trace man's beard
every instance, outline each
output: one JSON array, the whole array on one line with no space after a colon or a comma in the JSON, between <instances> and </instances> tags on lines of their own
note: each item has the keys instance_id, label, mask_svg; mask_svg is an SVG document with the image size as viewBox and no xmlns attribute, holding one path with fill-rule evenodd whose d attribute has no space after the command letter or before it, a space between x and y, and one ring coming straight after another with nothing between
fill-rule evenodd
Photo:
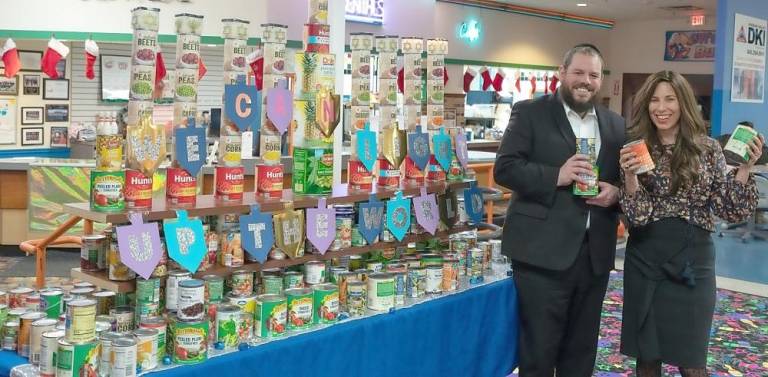
<instances>
[{"instance_id":1,"label":"man's beard","mask_svg":"<svg viewBox=\"0 0 768 377\"><path fill-rule=\"evenodd\" d=\"M582 103L575 100L573 93L566 85L561 85L560 89L561 97L568 106L573 110L578 113L583 113L587 112L593 108L595 104L597 96L593 94L590 99L586 102ZM579 86L580 88L585 86Z\"/></svg>"}]
</instances>

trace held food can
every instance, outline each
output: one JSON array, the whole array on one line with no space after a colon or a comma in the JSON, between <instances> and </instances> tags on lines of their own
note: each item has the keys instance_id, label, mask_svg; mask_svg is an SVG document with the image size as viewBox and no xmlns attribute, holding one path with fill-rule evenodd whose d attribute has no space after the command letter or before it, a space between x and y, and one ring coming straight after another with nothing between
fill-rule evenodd
<instances>
[{"instance_id":1,"label":"held food can","mask_svg":"<svg viewBox=\"0 0 768 377\"><path fill-rule=\"evenodd\" d=\"M41 346L39 365L39 377L55 377L56 373L55 355L58 347L58 341L65 336L65 332L62 330L55 330L42 333Z\"/></svg>"},{"instance_id":2,"label":"held food can","mask_svg":"<svg viewBox=\"0 0 768 377\"><path fill-rule=\"evenodd\" d=\"M283 167L281 164L271 165L260 164L256 166L256 179L257 195L261 197L274 198L282 198L283 182Z\"/></svg>"},{"instance_id":3,"label":"held food can","mask_svg":"<svg viewBox=\"0 0 768 377\"><path fill-rule=\"evenodd\" d=\"M46 317L49 318L58 319L62 312L63 304L62 298L63 296L63 291L56 289L51 289L47 290L40 291L41 301L40 306L40 310L46 313Z\"/></svg>"},{"instance_id":4,"label":"held food can","mask_svg":"<svg viewBox=\"0 0 768 377\"><path fill-rule=\"evenodd\" d=\"M413 298L419 298L423 296L425 291L426 270L425 267L409 267L406 284L406 293L408 297Z\"/></svg>"},{"instance_id":5,"label":"held food can","mask_svg":"<svg viewBox=\"0 0 768 377\"><path fill-rule=\"evenodd\" d=\"M80 299L69 302L66 308L66 319L65 324L66 336L69 341L76 343L84 343L92 341L96 336L95 326L96 308L96 301L91 299Z\"/></svg>"},{"instance_id":6,"label":"held food can","mask_svg":"<svg viewBox=\"0 0 768 377\"><path fill-rule=\"evenodd\" d=\"M257 296L254 326L255 336L262 338L270 338L285 335L287 322L287 300L285 296L273 294L266 294Z\"/></svg>"},{"instance_id":7,"label":"held food can","mask_svg":"<svg viewBox=\"0 0 768 377\"><path fill-rule=\"evenodd\" d=\"M3 331L2 350L18 351L18 338L20 330L20 319L15 321L8 321L4 324Z\"/></svg>"},{"instance_id":8,"label":"held food can","mask_svg":"<svg viewBox=\"0 0 768 377\"><path fill-rule=\"evenodd\" d=\"M442 293L443 267L441 266L430 266L426 268L425 292L429 294L438 294Z\"/></svg>"},{"instance_id":9,"label":"held food can","mask_svg":"<svg viewBox=\"0 0 768 377\"><path fill-rule=\"evenodd\" d=\"M32 324L30 334L30 354L29 361L34 365L39 365L41 358L41 345L43 333L54 330L57 323L57 319L44 318L36 320Z\"/></svg>"},{"instance_id":10,"label":"held food can","mask_svg":"<svg viewBox=\"0 0 768 377\"><path fill-rule=\"evenodd\" d=\"M110 374L112 351L112 345L114 341L124 336L124 333L112 332L105 332L99 335L99 341L101 348L101 354L99 368L99 376L109 376Z\"/></svg>"},{"instance_id":11,"label":"held food can","mask_svg":"<svg viewBox=\"0 0 768 377\"><path fill-rule=\"evenodd\" d=\"M122 171L108 172L92 170L90 174L90 206L92 210L100 212L118 212L124 210L125 206L124 197L125 173Z\"/></svg>"},{"instance_id":12,"label":"held food can","mask_svg":"<svg viewBox=\"0 0 768 377\"><path fill-rule=\"evenodd\" d=\"M134 312L131 307L117 307L110 314L115 317L116 326L115 327L115 331L120 332L128 332L134 330Z\"/></svg>"},{"instance_id":13,"label":"held food can","mask_svg":"<svg viewBox=\"0 0 768 377\"><path fill-rule=\"evenodd\" d=\"M287 329L290 331L300 330L309 328L312 324L313 316L313 303L312 290L308 288L296 288L292 289L287 289L285 292L287 299L287 308L288 312L287 325Z\"/></svg>"},{"instance_id":14,"label":"held food can","mask_svg":"<svg viewBox=\"0 0 768 377\"><path fill-rule=\"evenodd\" d=\"M377 311L386 311L394 307L394 278L392 274L388 273L374 273L367 276L367 308Z\"/></svg>"},{"instance_id":15,"label":"held food can","mask_svg":"<svg viewBox=\"0 0 768 377\"><path fill-rule=\"evenodd\" d=\"M573 182L573 194L579 196L596 196L599 192L598 181L599 169L595 162L597 158L596 153L595 138L577 138L577 152L588 157L589 161L592 165L593 174L578 174L586 183Z\"/></svg>"},{"instance_id":16,"label":"held food can","mask_svg":"<svg viewBox=\"0 0 768 377\"><path fill-rule=\"evenodd\" d=\"M326 267L324 262L320 261L310 261L305 263L304 267L305 271L305 276L306 284L311 285L325 283L326 279Z\"/></svg>"},{"instance_id":17,"label":"held food can","mask_svg":"<svg viewBox=\"0 0 768 377\"><path fill-rule=\"evenodd\" d=\"M456 258L445 258L443 260L442 291L455 291L458 287L458 278L459 260Z\"/></svg>"},{"instance_id":18,"label":"held food can","mask_svg":"<svg viewBox=\"0 0 768 377\"><path fill-rule=\"evenodd\" d=\"M224 288L224 280L222 277L215 275L207 275L202 277L205 283L205 298L206 302L211 303L218 303L223 300Z\"/></svg>"},{"instance_id":19,"label":"held food can","mask_svg":"<svg viewBox=\"0 0 768 377\"><path fill-rule=\"evenodd\" d=\"M749 148L749 144L753 138L757 137L758 133L755 129L741 124L739 124L731 135L724 148L724 153L727 155L735 155L739 157L744 161L749 161L749 156L748 152ZM640 158L640 153L636 153Z\"/></svg>"},{"instance_id":20,"label":"held food can","mask_svg":"<svg viewBox=\"0 0 768 377\"><path fill-rule=\"evenodd\" d=\"M364 315L367 301L366 283L354 280L356 281L348 281L346 287L345 301L346 301L345 307L348 313L351 317L358 317Z\"/></svg>"},{"instance_id":21,"label":"held food can","mask_svg":"<svg viewBox=\"0 0 768 377\"><path fill-rule=\"evenodd\" d=\"M166 320L162 317L154 317L143 320L139 326L142 329L149 329L156 330L158 333L156 340L157 358L158 362L162 362L163 357L166 355L166 336L167 338L166 329Z\"/></svg>"},{"instance_id":22,"label":"held food can","mask_svg":"<svg viewBox=\"0 0 768 377\"><path fill-rule=\"evenodd\" d=\"M151 208L152 204L152 195L153 177L146 177L144 174L137 170L129 170L131 169L125 171L126 176L125 197L126 207L129 209L144 209Z\"/></svg>"},{"instance_id":23,"label":"held food can","mask_svg":"<svg viewBox=\"0 0 768 377\"><path fill-rule=\"evenodd\" d=\"M113 377L132 377L136 376L136 367L138 363L137 359L138 357L137 342L135 338L131 337L123 337L114 340L111 345L111 351L109 354L110 359L108 376Z\"/></svg>"},{"instance_id":24,"label":"held food can","mask_svg":"<svg viewBox=\"0 0 768 377\"><path fill-rule=\"evenodd\" d=\"M156 368L158 364L158 350L157 345L158 330L142 328L134 331L133 334L136 339L137 346L137 356L136 365L142 372Z\"/></svg>"},{"instance_id":25,"label":"held food can","mask_svg":"<svg viewBox=\"0 0 768 377\"><path fill-rule=\"evenodd\" d=\"M333 284L326 283L324 284L318 284L313 287L313 302L314 312L313 322L316 324L327 324L336 322L339 311L339 292L337 286Z\"/></svg>"},{"instance_id":26,"label":"held food can","mask_svg":"<svg viewBox=\"0 0 768 377\"><path fill-rule=\"evenodd\" d=\"M294 271L288 271L283 274L284 286L286 290L296 288L300 288L304 287L304 277L302 273Z\"/></svg>"},{"instance_id":27,"label":"held food can","mask_svg":"<svg viewBox=\"0 0 768 377\"><path fill-rule=\"evenodd\" d=\"M243 197L244 173L244 168L241 166L237 167L216 167L215 174L215 194L217 199L224 201L241 201Z\"/></svg>"},{"instance_id":28,"label":"held food can","mask_svg":"<svg viewBox=\"0 0 768 377\"><path fill-rule=\"evenodd\" d=\"M640 163L640 167L637 172L638 174L642 174L652 170L656 167L651 156L648 149L647 145L643 139L640 139L624 145L624 148L629 148L633 152Z\"/></svg>"},{"instance_id":29,"label":"held food can","mask_svg":"<svg viewBox=\"0 0 768 377\"><path fill-rule=\"evenodd\" d=\"M96 138L96 169L103 171L117 171L121 169L123 160L123 139L121 135L117 134L99 134Z\"/></svg>"},{"instance_id":30,"label":"held food can","mask_svg":"<svg viewBox=\"0 0 768 377\"><path fill-rule=\"evenodd\" d=\"M114 308L115 304L116 293L111 291L102 291L98 292L94 292L92 295L95 300L97 304L96 313L98 315L107 315Z\"/></svg>"},{"instance_id":31,"label":"held food can","mask_svg":"<svg viewBox=\"0 0 768 377\"><path fill-rule=\"evenodd\" d=\"M165 290L166 302L165 306L167 310L172 311L176 311L178 307L178 287L180 282L187 280L192 279L191 273L187 271L177 270L173 270L168 273L168 277L166 281L166 288Z\"/></svg>"},{"instance_id":32,"label":"held food can","mask_svg":"<svg viewBox=\"0 0 768 377\"><path fill-rule=\"evenodd\" d=\"M191 176L186 170L179 168L167 168L167 184L166 197L169 204L183 206L196 204L196 190L197 182L196 177Z\"/></svg>"},{"instance_id":33,"label":"held food can","mask_svg":"<svg viewBox=\"0 0 768 377\"><path fill-rule=\"evenodd\" d=\"M9 309L24 308L26 307L26 303L27 297L35 291L33 289L26 287L19 287L13 289L9 291L8 305Z\"/></svg>"},{"instance_id":34,"label":"held food can","mask_svg":"<svg viewBox=\"0 0 768 377\"><path fill-rule=\"evenodd\" d=\"M196 322L184 322L176 319L172 319L169 324L169 338L172 342L173 351L172 360L174 364L196 364L207 360L209 324L207 320Z\"/></svg>"},{"instance_id":35,"label":"held food can","mask_svg":"<svg viewBox=\"0 0 768 377\"><path fill-rule=\"evenodd\" d=\"M64 338L60 338L55 356L56 365L57 365L56 377L96 376L100 362L100 343L94 339L90 341L82 343L76 343Z\"/></svg>"},{"instance_id":36,"label":"held food can","mask_svg":"<svg viewBox=\"0 0 768 377\"><path fill-rule=\"evenodd\" d=\"M217 309L217 315L215 323L216 341L223 344L225 350L231 350L236 348L240 342L240 332L237 330L241 327L242 315L240 308L235 305L220 305Z\"/></svg>"},{"instance_id":37,"label":"held food can","mask_svg":"<svg viewBox=\"0 0 768 377\"><path fill-rule=\"evenodd\" d=\"M41 312L28 312L21 315L20 320L20 324L17 339L17 351L20 356L25 357L30 357L30 344L32 324L34 322L45 317L45 314Z\"/></svg>"},{"instance_id":38,"label":"held food can","mask_svg":"<svg viewBox=\"0 0 768 377\"><path fill-rule=\"evenodd\" d=\"M204 296L204 284L203 280L193 279L181 281L179 284L177 317L183 321L199 321L203 319L205 315Z\"/></svg>"},{"instance_id":39,"label":"held food can","mask_svg":"<svg viewBox=\"0 0 768 377\"><path fill-rule=\"evenodd\" d=\"M232 273L230 277L231 294L235 296L248 296L253 294L253 288L254 276L252 271L246 270L237 270Z\"/></svg>"}]
</instances>

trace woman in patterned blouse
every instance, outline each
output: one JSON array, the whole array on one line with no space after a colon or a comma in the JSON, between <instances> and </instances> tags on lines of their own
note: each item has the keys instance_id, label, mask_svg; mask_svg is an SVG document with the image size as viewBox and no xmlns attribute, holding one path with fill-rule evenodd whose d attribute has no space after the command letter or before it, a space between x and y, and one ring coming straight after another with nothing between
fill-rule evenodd
<instances>
[{"instance_id":1,"label":"woman in patterned blouse","mask_svg":"<svg viewBox=\"0 0 768 377\"><path fill-rule=\"evenodd\" d=\"M754 212L757 202L757 188L749 172L761 154L764 137L755 138L748 146L750 159L729 172L719 143L706 135L706 126L697 108L692 88L680 74L669 71L661 71L649 77L636 96L627 140L645 140L656 168L643 174L638 174L641 165L638 157L628 147L621 150L622 183L620 203L630 222L630 234L626 250L621 353L637 358L637 376L660 376L662 362L678 367L683 377L708 375L706 370L707 350L715 300L714 249L710 234L714 229L714 215L730 222L741 222Z\"/></svg>"}]
</instances>

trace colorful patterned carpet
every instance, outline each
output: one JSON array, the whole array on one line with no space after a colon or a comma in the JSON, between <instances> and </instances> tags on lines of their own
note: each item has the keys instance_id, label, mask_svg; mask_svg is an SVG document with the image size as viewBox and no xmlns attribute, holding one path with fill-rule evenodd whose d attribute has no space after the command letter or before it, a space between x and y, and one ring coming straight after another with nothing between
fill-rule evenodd
<instances>
[{"instance_id":1,"label":"colorful patterned carpet","mask_svg":"<svg viewBox=\"0 0 768 377\"><path fill-rule=\"evenodd\" d=\"M710 343L708 364L710 376L728 376L761 377L768 376L768 298L719 289L717 293L717 300ZM616 272L611 274L608 290L604 303L599 345L595 376L605 377L614 376L634 376L634 362L618 353L620 341L621 316L623 297L622 280L623 272ZM664 374L670 376L679 376L677 369L664 365Z\"/></svg>"}]
</instances>

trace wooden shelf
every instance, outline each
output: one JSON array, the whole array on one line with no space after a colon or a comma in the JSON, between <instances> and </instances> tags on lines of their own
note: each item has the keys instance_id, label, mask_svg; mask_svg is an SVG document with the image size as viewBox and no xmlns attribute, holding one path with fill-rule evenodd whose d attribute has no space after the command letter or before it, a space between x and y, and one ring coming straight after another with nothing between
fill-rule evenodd
<instances>
[{"instance_id":1,"label":"wooden shelf","mask_svg":"<svg viewBox=\"0 0 768 377\"><path fill-rule=\"evenodd\" d=\"M427 233L416 235L409 235L399 242L381 242L361 247L353 247L337 251L328 251L324 255L316 254L307 254L297 259L269 260L263 264L255 262L245 264L239 267L226 267L217 265L207 270L196 273L195 277L201 277L205 275L216 275L226 277L234 270L245 270L257 272L262 269L283 268L317 260L322 261L349 255L362 254L377 249L405 246L409 243L424 241L435 238L446 239L451 234L469 230L470 227L457 226L448 231L438 231L434 236ZM84 272L77 268L72 268L71 277L89 282L100 288L106 289L120 293L134 292L136 284L132 281L124 282L109 281L105 272Z\"/></svg>"},{"instance_id":2,"label":"wooden shelf","mask_svg":"<svg viewBox=\"0 0 768 377\"><path fill-rule=\"evenodd\" d=\"M249 213L251 205L259 204L262 212L274 212L284 209L286 203L292 203L293 208L307 208L316 207L320 196L296 195L289 189L285 189L280 199L257 198L255 192L245 193L242 202L221 202L212 195L201 195L197 197L196 206L184 207L173 207L167 206L164 199L157 199L153 201L152 209L144 211L144 221L154 221L176 217L175 209L186 209L189 216L208 216L237 213ZM399 189L391 189L375 186L370 190L351 190L346 183L336 186L330 196L325 196L328 204L350 203L367 201L371 193L375 193L379 199L387 199L395 196L397 191L402 191L404 196L410 196L419 195L421 186L402 183ZM70 203L64 205L64 210L69 214L100 223L106 223L119 224L128 222L128 211L115 213L97 212L90 209L89 203ZM428 193L443 193L448 189L456 189L468 187L470 180L452 181L442 183L430 183L426 185Z\"/></svg>"}]
</instances>

